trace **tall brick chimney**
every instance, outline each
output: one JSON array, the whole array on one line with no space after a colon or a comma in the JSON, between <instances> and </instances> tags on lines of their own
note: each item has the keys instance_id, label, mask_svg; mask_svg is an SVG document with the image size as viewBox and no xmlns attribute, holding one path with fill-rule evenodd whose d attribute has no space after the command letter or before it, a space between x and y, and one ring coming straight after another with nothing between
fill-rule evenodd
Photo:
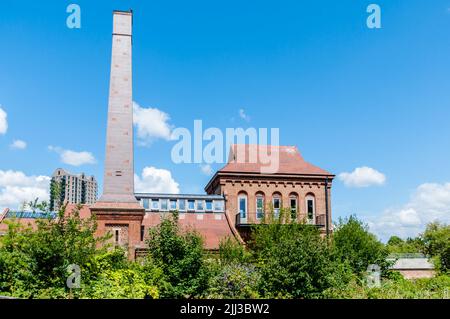
<instances>
[{"instance_id":1,"label":"tall brick chimney","mask_svg":"<svg viewBox=\"0 0 450 319\"><path fill-rule=\"evenodd\" d=\"M102 235L107 232L113 233L113 241L117 244L130 247L130 258L134 258L134 247L140 243L140 229L144 213L144 209L135 198L134 193L133 131L132 80L132 11L113 11L112 53L110 79L110 86L107 124L106 151L104 167L103 193L99 200L91 207L91 212L97 216L98 224L98 234Z\"/></svg>"},{"instance_id":2,"label":"tall brick chimney","mask_svg":"<svg viewBox=\"0 0 450 319\"><path fill-rule=\"evenodd\" d=\"M106 153L104 171L103 194L100 199L100 202L116 202L137 203L134 193L133 140L132 72L132 12L114 11L113 20L112 53L107 128Z\"/></svg>"}]
</instances>

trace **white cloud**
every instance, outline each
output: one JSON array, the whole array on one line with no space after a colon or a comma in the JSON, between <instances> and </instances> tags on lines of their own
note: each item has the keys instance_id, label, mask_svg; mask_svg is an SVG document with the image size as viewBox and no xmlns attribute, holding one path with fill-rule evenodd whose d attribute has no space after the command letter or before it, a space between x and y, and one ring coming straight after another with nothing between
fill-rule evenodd
<instances>
[{"instance_id":1,"label":"white cloud","mask_svg":"<svg viewBox=\"0 0 450 319\"><path fill-rule=\"evenodd\" d=\"M4 208L19 209L23 202L28 202L37 198L41 201L49 201L49 189L50 177L46 176L26 176L23 172L10 170L6 171L0 170L0 210L3 210Z\"/></svg>"},{"instance_id":2,"label":"white cloud","mask_svg":"<svg viewBox=\"0 0 450 319\"><path fill-rule=\"evenodd\" d=\"M48 149L57 153L60 155L60 159L63 163L74 166L79 166L87 164L95 164L96 160L92 153L84 151L79 152L70 150L66 150L59 147L49 146Z\"/></svg>"},{"instance_id":3,"label":"white cloud","mask_svg":"<svg viewBox=\"0 0 450 319\"><path fill-rule=\"evenodd\" d=\"M142 172L141 176L135 175L135 192L158 193L164 193L179 194L179 184L174 180L170 171L163 169L158 169L154 167L145 167Z\"/></svg>"},{"instance_id":4,"label":"white cloud","mask_svg":"<svg viewBox=\"0 0 450 319\"><path fill-rule=\"evenodd\" d=\"M346 186L351 187L356 187L358 188L363 187L367 187L375 185L382 185L385 183L386 179L385 175L378 171L372 168L368 167L358 167L354 171L350 173L346 172L341 173L338 177Z\"/></svg>"},{"instance_id":5,"label":"white cloud","mask_svg":"<svg viewBox=\"0 0 450 319\"><path fill-rule=\"evenodd\" d=\"M154 140L159 139L172 140L172 125L169 124L170 116L166 113L156 108L145 108L141 107L137 102L133 102L133 123L137 129L137 136L139 145L146 145L150 144Z\"/></svg>"},{"instance_id":6,"label":"white cloud","mask_svg":"<svg viewBox=\"0 0 450 319\"><path fill-rule=\"evenodd\" d=\"M12 144L9 146L13 149L17 149L22 150L26 148L27 147L27 143L25 141L21 140L14 140Z\"/></svg>"},{"instance_id":7,"label":"white cloud","mask_svg":"<svg viewBox=\"0 0 450 319\"><path fill-rule=\"evenodd\" d=\"M428 223L438 221L446 223L450 223L450 183L441 184L433 183L426 183L419 186L412 195L408 203L398 208L390 208L384 211L381 216L369 218L369 225L370 229L379 235L383 240L387 240L392 235L396 235L403 238L416 236L423 231Z\"/></svg>"},{"instance_id":8,"label":"white cloud","mask_svg":"<svg viewBox=\"0 0 450 319\"><path fill-rule=\"evenodd\" d=\"M8 126L7 117L7 113L0 107L0 134L5 134L7 131Z\"/></svg>"},{"instance_id":9,"label":"white cloud","mask_svg":"<svg viewBox=\"0 0 450 319\"><path fill-rule=\"evenodd\" d=\"M239 109L239 117L244 120L248 122L250 121L250 117L246 114L244 109Z\"/></svg>"},{"instance_id":10,"label":"white cloud","mask_svg":"<svg viewBox=\"0 0 450 319\"><path fill-rule=\"evenodd\" d=\"M206 164L204 165L200 165L200 170L201 168L202 173L208 176L211 176L213 173L214 172L212 167L210 166L212 165Z\"/></svg>"}]
</instances>

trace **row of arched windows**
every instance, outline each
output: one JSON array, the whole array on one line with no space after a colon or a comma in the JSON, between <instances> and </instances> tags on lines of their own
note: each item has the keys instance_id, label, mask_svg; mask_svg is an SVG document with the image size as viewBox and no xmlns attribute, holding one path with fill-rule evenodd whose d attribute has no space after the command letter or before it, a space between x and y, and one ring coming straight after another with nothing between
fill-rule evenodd
<instances>
[{"instance_id":1,"label":"row of arched windows","mask_svg":"<svg viewBox=\"0 0 450 319\"><path fill-rule=\"evenodd\" d=\"M305 197L305 210L308 222L313 222L315 218L316 213L315 212L316 208L315 197L313 193L308 193ZM246 192L240 192L238 195L238 201L237 205L240 215L241 221L246 221L248 217L248 196ZM264 217L266 205L266 197L264 193L258 191L255 195L256 218L260 220ZM297 193L291 193L289 196L289 207L292 219L297 219L299 209L298 205L299 197ZM279 192L274 192L271 197L271 204L273 209L274 215L276 218L279 216L282 205L282 196Z\"/></svg>"}]
</instances>

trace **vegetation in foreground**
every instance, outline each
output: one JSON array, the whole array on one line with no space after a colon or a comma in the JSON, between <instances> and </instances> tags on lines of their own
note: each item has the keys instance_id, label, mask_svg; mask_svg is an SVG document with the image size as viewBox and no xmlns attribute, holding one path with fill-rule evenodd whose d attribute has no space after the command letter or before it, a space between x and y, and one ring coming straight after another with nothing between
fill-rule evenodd
<instances>
[{"instance_id":1,"label":"vegetation in foreground","mask_svg":"<svg viewBox=\"0 0 450 319\"><path fill-rule=\"evenodd\" d=\"M450 226L436 223L430 224L420 237L404 240L392 236L387 245L381 244L360 220L353 216L338 223L331 239L322 238L314 226L284 220L282 212L280 220L269 222L265 225L255 226L253 239L245 249L230 238L221 242L219 253L211 254L204 250L201 236L193 230L181 230L178 226L177 212L164 219L160 225L150 230L147 243L149 252L146 257L132 263L127 259L125 250L108 245L108 236L95 238L96 223L95 218L81 220L77 209L66 217L61 210L57 220L47 219L38 221L36 229L22 226L14 221L10 221L8 233L0 238L0 295L22 298L448 298L450 287L449 265L450 245ZM405 279L398 273L389 270L388 255L394 253L418 253L428 254L435 263L438 271L434 278L411 281ZM367 267L372 264L381 266L382 280L381 287L369 288L365 281ZM81 268L81 287L69 289L65 283L69 274L66 268L74 263Z\"/></svg>"}]
</instances>

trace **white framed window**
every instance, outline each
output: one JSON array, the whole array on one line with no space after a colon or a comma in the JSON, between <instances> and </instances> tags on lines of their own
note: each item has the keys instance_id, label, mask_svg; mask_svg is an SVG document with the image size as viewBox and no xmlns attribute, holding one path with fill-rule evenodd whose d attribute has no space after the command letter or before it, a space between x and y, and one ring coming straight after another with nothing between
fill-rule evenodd
<instances>
[{"instance_id":1,"label":"white framed window","mask_svg":"<svg viewBox=\"0 0 450 319\"><path fill-rule=\"evenodd\" d=\"M213 211L212 200L206 200L205 203L206 211Z\"/></svg>"},{"instance_id":2,"label":"white framed window","mask_svg":"<svg viewBox=\"0 0 450 319\"><path fill-rule=\"evenodd\" d=\"M315 212L315 197L312 195L307 195L305 199L306 206L307 220L310 224L314 223L316 213Z\"/></svg>"},{"instance_id":3,"label":"white framed window","mask_svg":"<svg viewBox=\"0 0 450 319\"><path fill-rule=\"evenodd\" d=\"M256 216L258 220L261 220L264 216L264 196L262 195L257 195L256 198Z\"/></svg>"},{"instance_id":4,"label":"white framed window","mask_svg":"<svg viewBox=\"0 0 450 319\"><path fill-rule=\"evenodd\" d=\"M298 205L297 197L295 196L290 196L290 200L289 198L290 204L290 211L292 221L297 219Z\"/></svg>"},{"instance_id":5,"label":"white framed window","mask_svg":"<svg viewBox=\"0 0 450 319\"><path fill-rule=\"evenodd\" d=\"M159 200L157 199L152 199L151 202L151 209L154 210L159 210Z\"/></svg>"},{"instance_id":6,"label":"white framed window","mask_svg":"<svg viewBox=\"0 0 450 319\"><path fill-rule=\"evenodd\" d=\"M186 200L184 199L179 199L178 202L179 211L186 211Z\"/></svg>"},{"instance_id":7,"label":"white framed window","mask_svg":"<svg viewBox=\"0 0 450 319\"><path fill-rule=\"evenodd\" d=\"M161 211L166 211L170 210L168 208L168 199L160 199Z\"/></svg>"},{"instance_id":8,"label":"white framed window","mask_svg":"<svg viewBox=\"0 0 450 319\"><path fill-rule=\"evenodd\" d=\"M240 194L238 197L238 206L241 222L247 220L247 195L245 194Z\"/></svg>"},{"instance_id":9,"label":"white framed window","mask_svg":"<svg viewBox=\"0 0 450 319\"><path fill-rule=\"evenodd\" d=\"M205 207L204 200L196 200L196 211L204 211L205 209Z\"/></svg>"},{"instance_id":10,"label":"white framed window","mask_svg":"<svg viewBox=\"0 0 450 319\"><path fill-rule=\"evenodd\" d=\"M224 201L222 200L214 200L213 203L214 211L217 212L223 212L224 210Z\"/></svg>"},{"instance_id":11,"label":"white framed window","mask_svg":"<svg viewBox=\"0 0 450 319\"><path fill-rule=\"evenodd\" d=\"M188 210L191 211L195 211L195 200L188 200Z\"/></svg>"},{"instance_id":12,"label":"white framed window","mask_svg":"<svg viewBox=\"0 0 450 319\"><path fill-rule=\"evenodd\" d=\"M142 202L144 209L148 210L149 208L149 200L148 198L144 198L143 200L142 198Z\"/></svg>"},{"instance_id":13,"label":"white framed window","mask_svg":"<svg viewBox=\"0 0 450 319\"><path fill-rule=\"evenodd\" d=\"M172 211L176 211L177 209L177 200L170 200L170 210Z\"/></svg>"},{"instance_id":14,"label":"white framed window","mask_svg":"<svg viewBox=\"0 0 450 319\"><path fill-rule=\"evenodd\" d=\"M281 197L278 195L274 195L272 205L273 203L274 217L277 218L278 218L280 213L281 207Z\"/></svg>"}]
</instances>

